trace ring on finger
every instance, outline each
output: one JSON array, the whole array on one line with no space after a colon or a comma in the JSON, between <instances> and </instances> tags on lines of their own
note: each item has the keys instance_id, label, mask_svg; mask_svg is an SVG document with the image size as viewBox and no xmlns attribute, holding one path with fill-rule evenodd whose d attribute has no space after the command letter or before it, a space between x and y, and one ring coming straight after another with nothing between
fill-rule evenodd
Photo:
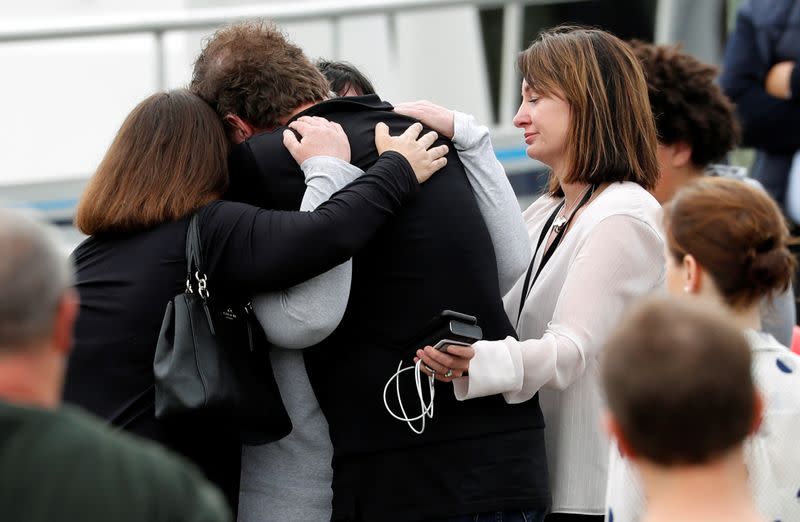
<instances>
[{"instance_id":1,"label":"ring on finger","mask_svg":"<svg viewBox=\"0 0 800 522\"><path fill-rule=\"evenodd\" d=\"M443 375L445 378L449 378L453 376L453 371L452 369L448 369Z\"/></svg>"}]
</instances>

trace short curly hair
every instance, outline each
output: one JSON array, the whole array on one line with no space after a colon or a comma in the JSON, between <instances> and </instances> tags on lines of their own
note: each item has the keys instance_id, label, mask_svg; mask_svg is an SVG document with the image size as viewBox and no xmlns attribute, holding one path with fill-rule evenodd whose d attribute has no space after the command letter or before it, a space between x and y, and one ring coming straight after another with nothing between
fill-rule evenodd
<instances>
[{"instance_id":1,"label":"short curly hair","mask_svg":"<svg viewBox=\"0 0 800 522\"><path fill-rule=\"evenodd\" d=\"M229 114L235 114L256 127L271 128L280 125L280 120L287 117L299 106L324 100L329 97L329 86L326 79L304 54L301 48L295 45L272 23L260 19L232 24L217 31L209 38L195 63L190 87L191 91L209 103L222 118Z\"/></svg>"},{"instance_id":2,"label":"short curly hair","mask_svg":"<svg viewBox=\"0 0 800 522\"><path fill-rule=\"evenodd\" d=\"M682 51L679 45L655 45L633 39L630 44L643 67L647 81L650 103L655 117L659 143L672 144L681 141L692 146L691 160L696 166L703 167L722 160L726 154L737 146L741 139L741 128L735 114L735 107L715 81L718 72L716 67L702 62Z\"/></svg>"}]
</instances>

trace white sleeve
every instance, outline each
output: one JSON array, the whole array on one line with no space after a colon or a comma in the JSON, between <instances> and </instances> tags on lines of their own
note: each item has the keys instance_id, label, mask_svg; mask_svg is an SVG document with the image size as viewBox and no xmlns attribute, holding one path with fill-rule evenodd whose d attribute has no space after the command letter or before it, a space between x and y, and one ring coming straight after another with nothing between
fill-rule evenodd
<instances>
[{"instance_id":1,"label":"white sleeve","mask_svg":"<svg viewBox=\"0 0 800 522\"><path fill-rule=\"evenodd\" d=\"M480 341L474 344L476 355L469 366L469 376L454 380L454 390L459 400L501 393L509 404L529 400L543 387L563 390L584 374L589 359L597 357L603 343L622 316L624 309L637 298L647 294L662 283L664 275L663 243L659 234L648 225L629 216L617 215L606 218L595 226L585 243L576 254L558 298L553 317L541 338L518 341L510 337L499 341ZM525 307L536 306L535 302L527 301Z\"/></svg>"},{"instance_id":2,"label":"white sleeve","mask_svg":"<svg viewBox=\"0 0 800 522\"><path fill-rule=\"evenodd\" d=\"M352 264L350 260L324 273L286 290L255 296L252 302L253 309L270 343L285 348L304 348L319 343L335 330L342 318L347 305L351 284ZM328 157L313 157L303 162L301 168L305 174L307 187L300 207L300 211L311 211L337 191L361 175L364 171L344 161Z\"/></svg>"},{"instance_id":3,"label":"white sleeve","mask_svg":"<svg viewBox=\"0 0 800 522\"><path fill-rule=\"evenodd\" d=\"M453 142L463 164L478 205L488 229L496 256L501 295L505 295L512 287L528 267L530 253L529 238L518 200L502 166L496 158L491 142L488 127L478 124L473 116L454 111L454 135Z\"/></svg>"}]
</instances>

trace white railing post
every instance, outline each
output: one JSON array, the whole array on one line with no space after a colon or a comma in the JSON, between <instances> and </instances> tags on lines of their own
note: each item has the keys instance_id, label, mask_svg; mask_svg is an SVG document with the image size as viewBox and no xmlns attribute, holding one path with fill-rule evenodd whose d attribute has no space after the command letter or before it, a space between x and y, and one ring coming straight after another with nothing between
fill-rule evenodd
<instances>
[{"instance_id":1,"label":"white railing post","mask_svg":"<svg viewBox=\"0 0 800 522\"><path fill-rule=\"evenodd\" d=\"M501 127L511 128L519 97L518 79L516 67L516 57L522 43L524 16L523 6L521 2L514 2L505 4L503 15L503 35L499 89L499 105L498 122Z\"/></svg>"},{"instance_id":2,"label":"white railing post","mask_svg":"<svg viewBox=\"0 0 800 522\"><path fill-rule=\"evenodd\" d=\"M331 59L336 60L340 60L342 56L341 37L341 17L336 16L331 18L332 30L332 46Z\"/></svg>"},{"instance_id":3,"label":"white railing post","mask_svg":"<svg viewBox=\"0 0 800 522\"><path fill-rule=\"evenodd\" d=\"M167 89L166 72L167 63L166 54L166 49L164 39L164 31L156 30L152 32L155 40L155 66L156 90L163 91Z\"/></svg>"}]
</instances>

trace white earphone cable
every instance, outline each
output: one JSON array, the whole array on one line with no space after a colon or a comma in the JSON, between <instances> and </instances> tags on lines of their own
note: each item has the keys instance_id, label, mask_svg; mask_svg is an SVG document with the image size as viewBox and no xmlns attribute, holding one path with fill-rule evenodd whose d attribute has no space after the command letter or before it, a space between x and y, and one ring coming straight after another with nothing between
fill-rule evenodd
<instances>
[{"instance_id":1,"label":"white earphone cable","mask_svg":"<svg viewBox=\"0 0 800 522\"><path fill-rule=\"evenodd\" d=\"M423 374L420 368L423 360L418 360L414 366L402 368L403 362L398 363L398 369L387 382L384 388L383 395L383 399L385 408L395 419L406 422L411 430L418 435L424 433L426 422L426 417L433 419L434 409L434 400L435 392L434 385L435 379L431 376L427 376L430 400L426 405L421 378ZM415 382L421 410L420 414L414 417L409 417L404 407L400 391L400 375L405 372L415 370ZM396 414L389 405L387 398L387 393L392 381L395 381L396 395L401 410L402 416ZM414 422L421 419L421 424L419 428L415 427Z\"/></svg>"}]
</instances>

